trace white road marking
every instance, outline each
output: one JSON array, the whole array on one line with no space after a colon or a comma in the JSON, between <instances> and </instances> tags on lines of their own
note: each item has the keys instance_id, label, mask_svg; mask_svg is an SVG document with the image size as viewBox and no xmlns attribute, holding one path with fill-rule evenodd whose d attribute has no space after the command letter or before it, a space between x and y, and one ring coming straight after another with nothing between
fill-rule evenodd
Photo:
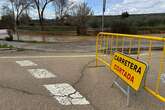
<instances>
[{"instance_id":1,"label":"white road marking","mask_svg":"<svg viewBox=\"0 0 165 110\"><path fill-rule=\"evenodd\" d=\"M60 84L56 84L44 85L44 86L54 97L60 104L65 105L85 105L90 104L89 101L87 101L85 97L84 97L70 85L66 83L62 83Z\"/></svg>"},{"instance_id":2,"label":"white road marking","mask_svg":"<svg viewBox=\"0 0 165 110\"><path fill-rule=\"evenodd\" d=\"M69 99L69 98L66 97L54 96L58 102L62 105L71 105L71 103Z\"/></svg>"},{"instance_id":3,"label":"white road marking","mask_svg":"<svg viewBox=\"0 0 165 110\"><path fill-rule=\"evenodd\" d=\"M30 66L36 66L38 65L29 60L24 60L22 61L16 61L16 63L23 67Z\"/></svg>"},{"instance_id":4,"label":"white road marking","mask_svg":"<svg viewBox=\"0 0 165 110\"><path fill-rule=\"evenodd\" d=\"M165 83L165 74L161 74L161 79L162 83Z\"/></svg>"},{"instance_id":5,"label":"white road marking","mask_svg":"<svg viewBox=\"0 0 165 110\"><path fill-rule=\"evenodd\" d=\"M45 69L28 69L28 70L34 77L38 79L47 78L54 78L57 76L53 74L52 73Z\"/></svg>"},{"instance_id":6,"label":"white road marking","mask_svg":"<svg viewBox=\"0 0 165 110\"><path fill-rule=\"evenodd\" d=\"M0 59L17 59L30 58L85 58L92 57L96 57L96 55L92 54L94 55L68 55L54 56L10 56L4 57L0 57ZM143 53L139 55L145 56L148 55L147 53ZM99 55L102 56L107 56L105 55ZM131 55L134 56L136 55Z\"/></svg>"},{"instance_id":7,"label":"white road marking","mask_svg":"<svg viewBox=\"0 0 165 110\"><path fill-rule=\"evenodd\" d=\"M14 56L9 57L11 56L5 57L0 57L0 59L16 59L29 58L77 58L90 57L94 57L97 55L70 55L62 56L64 55L60 56L16 56L12 57Z\"/></svg>"}]
</instances>

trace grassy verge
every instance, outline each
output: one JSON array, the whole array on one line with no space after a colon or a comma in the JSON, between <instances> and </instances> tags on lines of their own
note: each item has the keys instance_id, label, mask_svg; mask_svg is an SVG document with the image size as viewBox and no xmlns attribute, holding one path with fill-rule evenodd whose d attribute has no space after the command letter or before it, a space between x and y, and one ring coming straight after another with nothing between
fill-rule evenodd
<instances>
[{"instance_id":1,"label":"grassy verge","mask_svg":"<svg viewBox=\"0 0 165 110\"><path fill-rule=\"evenodd\" d=\"M5 44L0 44L0 48L11 48L9 49L15 48L13 46Z\"/></svg>"}]
</instances>

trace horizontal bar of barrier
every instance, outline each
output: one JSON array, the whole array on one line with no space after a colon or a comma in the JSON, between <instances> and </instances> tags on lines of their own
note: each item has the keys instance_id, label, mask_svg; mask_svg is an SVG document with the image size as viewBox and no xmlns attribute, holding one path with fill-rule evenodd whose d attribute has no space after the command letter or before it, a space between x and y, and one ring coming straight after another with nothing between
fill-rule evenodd
<instances>
[{"instance_id":1,"label":"horizontal bar of barrier","mask_svg":"<svg viewBox=\"0 0 165 110\"><path fill-rule=\"evenodd\" d=\"M104 35L108 35L122 37L127 37L137 39L144 39L158 41L164 41L165 43L165 38L159 37L149 36L135 35L124 34L112 33L101 32L97 35L102 35L100 34Z\"/></svg>"},{"instance_id":2,"label":"horizontal bar of barrier","mask_svg":"<svg viewBox=\"0 0 165 110\"><path fill-rule=\"evenodd\" d=\"M146 91L147 91L158 99L163 102L165 102L165 98L155 92L149 88L148 87L144 87Z\"/></svg>"}]
</instances>

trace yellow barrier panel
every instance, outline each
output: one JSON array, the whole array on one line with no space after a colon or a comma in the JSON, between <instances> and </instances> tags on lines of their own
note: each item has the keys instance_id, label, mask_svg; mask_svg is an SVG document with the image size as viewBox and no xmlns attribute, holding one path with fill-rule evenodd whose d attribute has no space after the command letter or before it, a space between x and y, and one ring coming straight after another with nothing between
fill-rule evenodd
<instances>
[{"instance_id":1,"label":"yellow barrier panel","mask_svg":"<svg viewBox=\"0 0 165 110\"><path fill-rule=\"evenodd\" d=\"M118 52L116 52L115 51L114 56L111 63L111 70L115 73L123 80L135 90L138 91L141 85L142 80L147 68L147 65L144 63L140 61L134 59Z\"/></svg>"},{"instance_id":2,"label":"yellow barrier panel","mask_svg":"<svg viewBox=\"0 0 165 110\"><path fill-rule=\"evenodd\" d=\"M137 61L142 61L147 63L149 67L149 69L147 73L146 72L146 77L144 81L144 89L149 93L158 99L163 102L165 102L165 88L163 84L165 83L165 67L164 69L165 63L165 38L159 37L148 36L136 35L121 34L113 33L100 32L97 36L96 41L96 65L97 67L99 62L100 62L104 64L109 68L107 69L111 68L113 56L114 56L115 52L119 52L129 56L135 59L137 59Z\"/></svg>"}]
</instances>

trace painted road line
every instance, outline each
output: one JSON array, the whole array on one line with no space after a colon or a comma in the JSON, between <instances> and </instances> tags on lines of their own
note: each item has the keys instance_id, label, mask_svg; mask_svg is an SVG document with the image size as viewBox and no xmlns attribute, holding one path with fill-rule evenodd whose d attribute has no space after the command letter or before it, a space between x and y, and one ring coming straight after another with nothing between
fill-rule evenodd
<instances>
[{"instance_id":1,"label":"painted road line","mask_svg":"<svg viewBox=\"0 0 165 110\"><path fill-rule=\"evenodd\" d=\"M165 74L161 74L161 79L162 83L165 83Z\"/></svg>"},{"instance_id":2,"label":"painted road line","mask_svg":"<svg viewBox=\"0 0 165 110\"><path fill-rule=\"evenodd\" d=\"M89 101L87 101L85 97L84 97L70 85L66 83L62 83L60 84L54 84L44 85L44 86L54 97L60 104L65 105L85 105L90 104Z\"/></svg>"},{"instance_id":3,"label":"painted road line","mask_svg":"<svg viewBox=\"0 0 165 110\"><path fill-rule=\"evenodd\" d=\"M28 69L28 70L32 75L33 76L38 79L47 78L54 78L57 76L45 69Z\"/></svg>"},{"instance_id":4,"label":"painted road line","mask_svg":"<svg viewBox=\"0 0 165 110\"><path fill-rule=\"evenodd\" d=\"M64 55L60 56L16 56L12 57L14 56L9 57L11 56L5 57L0 57L0 59L16 59L29 58L84 58L88 57L86 58L90 57L94 57L97 55L70 55L62 56Z\"/></svg>"},{"instance_id":5,"label":"painted road line","mask_svg":"<svg viewBox=\"0 0 165 110\"><path fill-rule=\"evenodd\" d=\"M0 59L17 59L30 58L35 58L33 59L38 58L85 58L96 57L96 55L64 55L66 56L62 55L60 56L10 56L4 57L0 57ZM143 53L139 55L145 56L148 55L147 53ZM105 55L99 55L102 56L107 56ZM134 56L136 55L131 55Z\"/></svg>"},{"instance_id":6,"label":"painted road line","mask_svg":"<svg viewBox=\"0 0 165 110\"><path fill-rule=\"evenodd\" d=\"M36 66L38 65L29 60L24 60L22 61L16 61L16 63L23 67L30 66Z\"/></svg>"}]
</instances>

